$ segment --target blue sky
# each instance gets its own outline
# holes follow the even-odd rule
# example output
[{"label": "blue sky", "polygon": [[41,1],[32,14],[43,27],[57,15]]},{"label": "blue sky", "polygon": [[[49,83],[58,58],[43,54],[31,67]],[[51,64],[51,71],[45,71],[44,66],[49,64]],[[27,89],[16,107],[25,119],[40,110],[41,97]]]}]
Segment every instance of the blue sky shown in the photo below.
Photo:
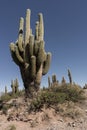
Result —
[{"label": "blue sky", "polygon": [[52,54],[52,60],[50,69],[47,75],[42,78],[42,86],[46,86],[48,83],[47,78],[53,74],[57,74],[57,79],[61,82],[62,77],[63,75],[68,83],[67,69],[70,68],[72,75],[73,81],[81,85],[82,87],[86,82],[87,84],[87,0],[52,0],[54,1],[48,0],[0,0],[0,91],[4,90],[5,85],[7,85],[8,89],[11,90],[10,86],[12,78],[13,80],[17,77],[19,81],[20,88],[22,88],[22,82],[21,77],[18,66],[13,62],[10,54],[9,45],[11,42],[15,42],[18,36],[19,21],[20,17],[24,17],[25,19],[26,9],[31,9],[31,28],[33,29],[33,33],[34,33],[35,27],[35,21],[36,23],[38,17],[38,13],[43,12],[45,30],[45,34],[44,38],[45,42],[45,48],[48,53],[49,50]]}]

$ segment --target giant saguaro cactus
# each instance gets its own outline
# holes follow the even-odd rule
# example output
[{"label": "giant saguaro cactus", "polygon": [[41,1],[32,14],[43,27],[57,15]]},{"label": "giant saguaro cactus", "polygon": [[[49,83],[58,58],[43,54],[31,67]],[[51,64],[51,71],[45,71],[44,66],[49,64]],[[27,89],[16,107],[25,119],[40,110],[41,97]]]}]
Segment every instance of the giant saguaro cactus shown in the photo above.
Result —
[{"label": "giant saguaro cactus", "polygon": [[51,57],[51,53],[46,53],[44,47],[44,32],[43,17],[42,13],[39,13],[39,19],[36,23],[35,32],[35,37],[32,33],[32,30],[30,26],[30,17],[31,11],[28,9],[27,8],[25,23],[25,34],[24,31],[24,19],[22,18],[20,18],[20,22],[19,31],[18,40],[14,43],[16,44],[12,43],[10,44],[10,48],[12,57],[15,63],[19,66],[20,70],[24,85],[27,96],[32,94],[32,91],[38,90],[41,82],[42,75],[44,75],[48,72],[50,65]]}]

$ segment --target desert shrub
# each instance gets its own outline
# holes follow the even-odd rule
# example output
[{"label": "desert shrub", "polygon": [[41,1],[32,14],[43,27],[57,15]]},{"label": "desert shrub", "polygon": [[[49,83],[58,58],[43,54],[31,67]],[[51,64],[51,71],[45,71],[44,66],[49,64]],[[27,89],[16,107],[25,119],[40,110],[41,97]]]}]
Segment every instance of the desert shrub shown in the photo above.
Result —
[{"label": "desert shrub", "polygon": [[14,125],[9,125],[11,126],[7,126],[9,127],[5,129],[7,130],[16,130],[16,127]]},{"label": "desert shrub", "polygon": [[8,108],[7,106],[3,106],[2,109],[3,114],[5,114],[6,116]]},{"label": "desert shrub", "polygon": [[41,110],[41,109],[44,105],[48,107],[57,105],[58,104],[63,103],[67,101],[78,102],[80,100],[84,99],[83,95],[83,91],[81,87],[77,85],[66,84],[62,85],[54,87],[52,86],[49,90],[48,88],[44,90],[41,91],[37,97],[38,98],[33,99],[31,103],[30,102],[29,111],[37,111]]},{"label": "desert shrub", "polygon": [[60,93],[58,92],[62,93],[66,93],[64,94],[68,96],[66,96],[67,98],[66,99],[67,101],[71,101],[76,102],[82,99],[84,99],[83,93],[83,89],[78,85],[74,84],[75,85],[71,84],[73,85],[69,84],[63,84],[65,85],[61,85],[56,87],[52,87],[51,90],[52,91],[56,93]]},{"label": "desert shrub", "polygon": [[14,98],[18,98],[19,97],[24,96],[24,90],[22,90],[18,91],[18,92],[14,94],[12,92],[6,93],[8,94],[4,94],[0,97],[0,101],[5,102],[6,102]]},{"label": "desert shrub", "polygon": [[0,100],[3,101],[9,101],[11,98],[12,97],[8,94],[4,94],[2,95]]},{"label": "desert shrub", "polygon": [[42,108],[44,103],[43,102],[41,99],[38,98],[33,100],[32,101],[29,106],[29,110],[28,108],[29,112],[34,111],[38,111]]},{"label": "desert shrub", "polygon": [[2,102],[2,107],[1,105],[0,109],[2,112],[2,113],[6,115],[8,110],[9,109],[13,106],[10,104],[3,104]]}]

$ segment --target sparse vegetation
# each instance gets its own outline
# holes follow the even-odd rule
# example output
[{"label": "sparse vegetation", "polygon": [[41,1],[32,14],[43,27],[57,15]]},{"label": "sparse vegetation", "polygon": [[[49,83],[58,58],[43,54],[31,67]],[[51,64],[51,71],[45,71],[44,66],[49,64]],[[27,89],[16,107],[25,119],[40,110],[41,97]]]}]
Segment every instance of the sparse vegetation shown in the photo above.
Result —
[{"label": "sparse vegetation", "polygon": [[12,99],[16,99],[20,97],[24,97],[25,93],[25,91],[23,90],[21,90],[19,91],[14,94],[12,93],[14,92],[9,92],[5,94],[5,92],[0,98],[0,110],[1,110],[3,114],[7,115],[7,111],[12,107],[13,107],[13,103],[10,104],[6,103]]},{"label": "sparse vegetation", "polygon": [[10,94],[3,94],[0,98],[0,100],[6,102],[13,98]]},{"label": "sparse vegetation", "polygon": [[14,98],[17,98],[21,96],[24,96],[25,93],[24,90],[21,90],[19,91],[14,94],[12,93],[14,92],[8,92],[7,94],[3,94],[0,98],[0,101],[5,102],[6,102]]},{"label": "sparse vegetation", "polygon": [[39,93],[36,99],[33,99],[29,107],[29,111],[37,111],[41,110],[41,108],[45,105],[46,107],[50,107],[55,106],[59,104],[61,104],[68,101],[77,102],[80,100],[84,99],[83,92],[82,88],[81,87],[77,85],[65,84],[64,85],[62,84],[60,85],[55,87],[53,86],[44,90],[41,91],[41,93]]},{"label": "sparse vegetation", "polygon": [[8,126],[9,127],[5,129],[7,130],[16,130],[16,129],[15,125],[12,125]]},{"label": "sparse vegetation", "polygon": [[78,107],[77,106],[74,102],[70,101],[66,101],[68,102],[64,102],[63,104],[58,104],[55,109],[55,113],[59,113],[57,114],[61,113],[59,114],[62,115],[64,117],[69,117],[73,119],[74,119],[81,116],[82,114],[82,110]]}]

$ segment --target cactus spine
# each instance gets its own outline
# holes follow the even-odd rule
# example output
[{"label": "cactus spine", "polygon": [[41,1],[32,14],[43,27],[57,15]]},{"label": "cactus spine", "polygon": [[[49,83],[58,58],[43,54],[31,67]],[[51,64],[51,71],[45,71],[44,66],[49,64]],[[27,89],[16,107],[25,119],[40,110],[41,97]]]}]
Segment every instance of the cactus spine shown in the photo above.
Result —
[{"label": "cactus spine", "polygon": [[25,32],[25,37],[23,32],[24,28],[24,20],[22,17],[20,20],[19,33],[18,40],[14,43],[16,44],[12,43],[10,45],[10,49],[12,57],[15,63],[19,66],[20,70],[24,85],[26,94],[28,96],[32,96],[32,91],[39,90],[39,88],[41,81],[42,75],[44,75],[48,72],[50,65],[51,57],[51,53],[46,53],[44,47],[44,30],[43,17],[42,13],[39,13],[39,19],[36,23],[35,32],[35,37],[32,33],[32,31],[30,25],[30,16],[31,12],[28,8],[26,13]]}]

